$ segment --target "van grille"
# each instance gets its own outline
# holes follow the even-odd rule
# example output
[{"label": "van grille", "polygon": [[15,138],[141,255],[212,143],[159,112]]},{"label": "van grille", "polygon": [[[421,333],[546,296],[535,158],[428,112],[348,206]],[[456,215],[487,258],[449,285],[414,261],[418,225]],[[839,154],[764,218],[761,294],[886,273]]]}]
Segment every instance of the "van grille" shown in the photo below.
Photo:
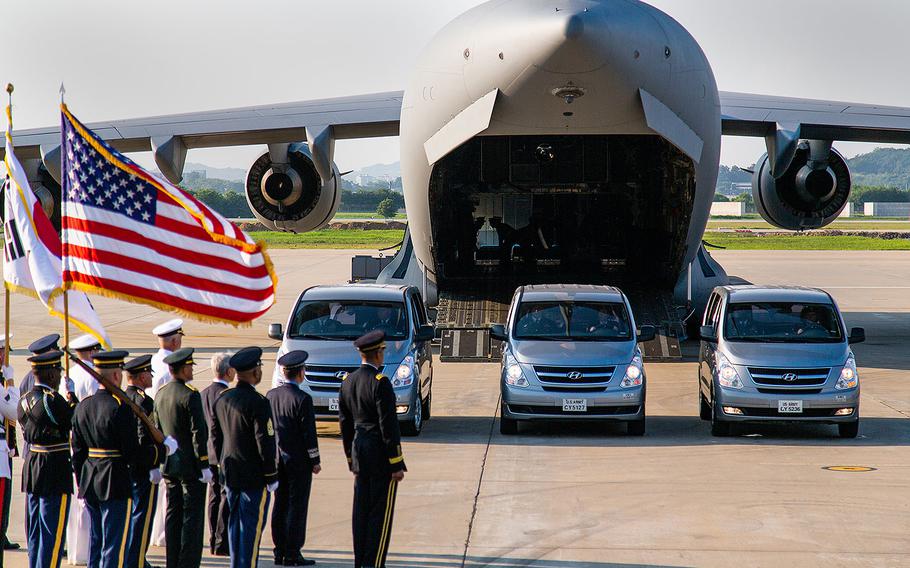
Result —
[{"label": "van grille", "polygon": [[[772,386],[795,387],[822,386],[826,382],[831,368],[803,368],[799,369],[789,368],[756,368],[750,367],[748,370],[755,384]],[[783,378],[789,375],[795,375],[795,380],[787,380]]]},{"label": "van grille", "polygon": [[307,385],[315,391],[332,392],[336,392],[340,390],[341,383],[343,382],[343,376],[339,377],[338,373],[349,373],[359,369],[359,366],[313,366],[307,365],[305,373],[306,381]]},{"label": "van grille", "polygon": [[[595,367],[565,367],[543,366],[533,366],[538,378],[544,386],[555,385],[604,385],[610,381],[615,371],[615,366]],[[578,373],[577,377],[574,373]]]}]

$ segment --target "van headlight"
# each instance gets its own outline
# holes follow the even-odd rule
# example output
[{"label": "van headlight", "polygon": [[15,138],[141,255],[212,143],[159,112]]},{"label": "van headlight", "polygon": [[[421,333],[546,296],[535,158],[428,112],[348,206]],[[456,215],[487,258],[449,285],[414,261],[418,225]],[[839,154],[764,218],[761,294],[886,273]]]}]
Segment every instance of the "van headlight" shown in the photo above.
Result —
[{"label": "van headlight", "polygon": [[525,388],[529,387],[530,383],[525,376],[517,360],[508,352],[506,352],[504,358],[504,375],[506,384],[514,387]]},{"label": "van headlight", "polygon": [[621,388],[631,388],[641,386],[643,383],[644,377],[642,359],[640,355],[636,355],[632,360],[628,366],[625,375],[620,384]]},{"label": "van headlight", "polygon": [[744,385],[739,376],[735,368],[723,354],[718,353],[716,371],[718,382],[723,388],[738,389],[742,389]]},{"label": "van headlight", "polygon": [[858,374],[854,355],[851,353],[846,362],[842,370],[839,378],[835,386],[836,390],[844,390],[853,389],[858,386]]},{"label": "van headlight", "polygon": [[398,367],[392,379],[392,386],[395,388],[403,388],[412,385],[414,380],[414,368],[415,358],[411,355],[407,355],[402,361]]}]

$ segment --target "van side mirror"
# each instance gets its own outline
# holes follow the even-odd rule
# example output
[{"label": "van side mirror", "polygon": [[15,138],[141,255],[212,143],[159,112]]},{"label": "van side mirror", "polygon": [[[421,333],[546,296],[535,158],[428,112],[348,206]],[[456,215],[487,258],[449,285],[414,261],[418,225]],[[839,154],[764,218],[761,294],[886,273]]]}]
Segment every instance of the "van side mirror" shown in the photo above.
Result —
[{"label": "van side mirror", "polygon": [[269,325],[268,334],[269,338],[279,341],[283,339],[283,328],[282,324],[278,323],[273,323]]},{"label": "van side mirror", "polygon": [[713,342],[717,340],[717,333],[715,327],[711,325],[704,325],[700,327],[700,336],[702,340],[706,341]]},{"label": "van side mirror", "polygon": [[430,325],[421,325],[418,329],[415,335],[415,341],[421,342],[432,341],[435,337],[435,328]]},{"label": "van side mirror", "polygon": [[427,316],[429,320],[430,321],[434,322],[437,320],[438,316],[438,309],[434,307],[429,307],[431,308],[427,308]]},{"label": "van side mirror", "polygon": [[500,341],[507,341],[507,334],[504,325],[500,324],[493,324],[490,329],[490,338]]},{"label": "van side mirror", "polygon": [[865,329],[860,327],[851,328],[849,340],[848,339],[849,344],[855,344],[865,342],[866,338]]},{"label": "van side mirror", "polygon": [[638,331],[638,342],[643,343],[653,341],[656,337],[656,328],[652,325],[643,325]]}]

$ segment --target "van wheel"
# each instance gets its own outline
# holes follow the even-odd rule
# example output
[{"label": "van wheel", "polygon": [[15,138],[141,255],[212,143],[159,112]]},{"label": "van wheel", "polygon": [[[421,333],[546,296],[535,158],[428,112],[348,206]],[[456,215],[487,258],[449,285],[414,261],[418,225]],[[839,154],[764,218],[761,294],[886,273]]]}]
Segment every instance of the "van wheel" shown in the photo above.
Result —
[{"label": "van wheel", "polygon": [[711,409],[711,435],[717,437],[726,437],[730,435],[731,425],[729,422],[723,422],[718,419],[716,407]]},{"label": "van wheel", "polygon": [[422,430],[423,424],[423,405],[419,395],[415,399],[414,415],[411,419],[401,424],[401,433],[406,436],[413,437],[419,436]]},{"label": "van wheel", "polygon": [[518,426],[518,421],[514,419],[510,419],[503,416],[504,405],[501,405],[500,414],[500,433],[503,435],[517,435],[519,427]]},{"label": "van wheel", "polygon": [[711,420],[712,416],[712,409],[710,404],[708,403],[703,394],[699,388],[699,413],[700,419],[706,421]]},{"label": "van wheel", "polygon": [[423,421],[427,421],[431,419],[431,413],[432,391],[427,396],[425,403],[424,401],[423,416]]},{"label": "van wheel", "polygon": [[839,437],[849,439],[855,438],[858,436],[859,424],[859,420],[849,423],[844,423],[838,424],[838,429]]},{"label": "van wheel", "polygon": [[639,420],[631,421],[627,422],[627,434],[630,436],[643,436],[646,431],[646,422],[644,418]]}]

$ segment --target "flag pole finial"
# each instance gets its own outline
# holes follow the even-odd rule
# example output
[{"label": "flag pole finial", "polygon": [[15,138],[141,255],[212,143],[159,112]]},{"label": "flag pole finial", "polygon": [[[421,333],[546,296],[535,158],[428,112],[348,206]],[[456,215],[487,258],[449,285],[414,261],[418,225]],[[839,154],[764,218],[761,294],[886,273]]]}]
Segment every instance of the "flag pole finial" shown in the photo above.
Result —
[{"label": "flag pole finial", "polygon": [[12,95],[14,91],[14,85],[11,83],[7,83],[6,87],[6,91],[8,95],[8,104],[6,108],[6,113],[8,121],[8,130],[12,132]]},{"label": "flag pole finial", "polygon": [[65,103],[65,97],[66,91],[65,86],[63,82],[62,81],[59,90],[61,104]]}]

